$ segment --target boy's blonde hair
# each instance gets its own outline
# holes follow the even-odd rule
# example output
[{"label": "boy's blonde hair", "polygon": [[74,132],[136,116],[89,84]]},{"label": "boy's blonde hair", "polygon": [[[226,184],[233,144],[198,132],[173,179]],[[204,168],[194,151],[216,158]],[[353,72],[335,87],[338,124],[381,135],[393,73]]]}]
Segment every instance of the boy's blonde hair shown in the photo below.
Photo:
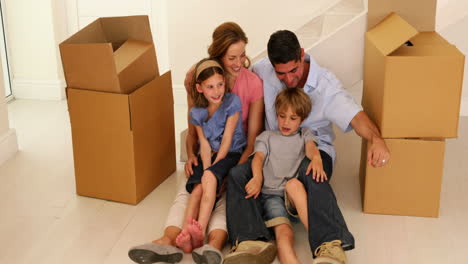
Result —
[{"label": "boy's blonde hair", "polygon": [[282,111],[286,111],[287,107],[291,107],[291,111],[295,113],[300,117],[302,121],[306,119],[310,113],[312,108],[312,104],[310,99],[308,95],[304,92],[302,88],[286,88],[277,95],[275,101],[275,109],[277,114]]},{"label": "boy's blonde hair", "polygon": [[[194,70],[193,74],[193,78],[191,84],[191,96],[196,107],[201,107],[205,108],[208,107],[209,103],[208,101],[202,93],[198,92],[196,86],[197,84],[201,85],[202,82],[206,80],[212,76],[216,74],[221,74],[224,78],[224,71],[221,65],[217,60],[209,59],[203,59],[197,63]],[[225,86],[225,93],[229,92]]]}]

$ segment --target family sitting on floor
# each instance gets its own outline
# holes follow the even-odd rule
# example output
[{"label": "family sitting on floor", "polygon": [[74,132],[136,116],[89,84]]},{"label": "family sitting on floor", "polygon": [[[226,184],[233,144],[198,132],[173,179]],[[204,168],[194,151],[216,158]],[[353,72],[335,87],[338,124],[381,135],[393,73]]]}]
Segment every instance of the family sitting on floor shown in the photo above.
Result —
[{"label": "family sitting on floor", "polygon": [[[214,29],[212,42],[208,50],[208,58],[201,60],[188,71],[185,81],[189,111],[188,134],[186,143],[188,159],[184,167],[187,181],[180,189],[169,212],[163,236],[153,242],[134,247],[127,253],[135,263],[176,263],[181,261],[184,253],[191,253],[194,262],[199,264],[272,263],[277,254],[281,263],[300,263],[294,249],[294,235],[291,224],[298,217],[307,231],[314,264],[346,264],[347,260],[344,250],[354,249],[354,238],[348,229],[330,184],[336,154],[332,143],[335,137],[332,127],[333,123],[344,132],[354,129],[357,134],[368,141],[368,163],[375,167],[385,166],[391,156],[377,128],[339,81],[334,74],[319,66],[301,47],[295,34],[287,30],[277,31],[270,36],[267,47],[268,56],[259,61],[249,71],[250,63],[245,51],[248,40],[240,26],[232,22],[226,22]],[[228,238],[233,249],[224,257],[221,251]]]}]

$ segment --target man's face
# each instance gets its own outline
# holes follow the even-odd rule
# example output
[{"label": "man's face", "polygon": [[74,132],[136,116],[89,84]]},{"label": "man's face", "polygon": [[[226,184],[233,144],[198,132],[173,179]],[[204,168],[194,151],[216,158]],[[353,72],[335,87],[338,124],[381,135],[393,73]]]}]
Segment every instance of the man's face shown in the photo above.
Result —
[{"label": "man's face", "polygon": [[296,61],[290,61],[284,64],[275,64],[274,67],[276,75],[280,81],[281,81],[285,84],[287,88],[296,88],[300,82],[303,76],[304,70],[304,53],[302,53],[301,58],[300,60]]}]

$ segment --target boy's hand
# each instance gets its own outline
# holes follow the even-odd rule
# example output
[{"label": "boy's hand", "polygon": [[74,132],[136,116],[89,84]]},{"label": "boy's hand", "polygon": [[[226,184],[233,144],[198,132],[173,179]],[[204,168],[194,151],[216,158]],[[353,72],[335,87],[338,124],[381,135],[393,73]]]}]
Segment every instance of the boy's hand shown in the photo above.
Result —
[{"label": "boy's hand", "polygon": [[307,169],[306,171],[306,175],[308,175],[312,170],[312,178],[317,182],[323,182],[327,180],[328,180],[327,176],[323,169],[323,167],[322,160],[320,156],[314,156],[309,164]]},{"label": "boy's hand", "polygon": [[257,198],[260,193],[261,189],[262,183],[260,179],[254,177],[246,184],[245,189],[247,196],[245,196],[245,199],[248,199],[252,197],[255,199]]}]

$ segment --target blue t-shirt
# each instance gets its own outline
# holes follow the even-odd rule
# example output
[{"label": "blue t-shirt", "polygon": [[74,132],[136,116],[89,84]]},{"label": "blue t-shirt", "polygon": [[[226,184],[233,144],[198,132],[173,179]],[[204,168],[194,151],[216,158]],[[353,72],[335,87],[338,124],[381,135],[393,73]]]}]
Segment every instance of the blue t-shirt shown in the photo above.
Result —
[{"label": "blue t-shirt", "polygon": [[213,115],[208,120],[208,110],[205,108],[197,107],[193,107],[190,112],[190,122],[196,126],[201,126],[206,137],[210,144],[212,151],[218,152],[221,144],[224,131],[228,117],[229,117],[239,112],[239,117],[234,132],[229,152],[238,152],[242,154],[243,148],[246,144],[246,139],[242,127],[242,116],[241,103],[239,97],[232,93],[226,93],[222,103]]}]

